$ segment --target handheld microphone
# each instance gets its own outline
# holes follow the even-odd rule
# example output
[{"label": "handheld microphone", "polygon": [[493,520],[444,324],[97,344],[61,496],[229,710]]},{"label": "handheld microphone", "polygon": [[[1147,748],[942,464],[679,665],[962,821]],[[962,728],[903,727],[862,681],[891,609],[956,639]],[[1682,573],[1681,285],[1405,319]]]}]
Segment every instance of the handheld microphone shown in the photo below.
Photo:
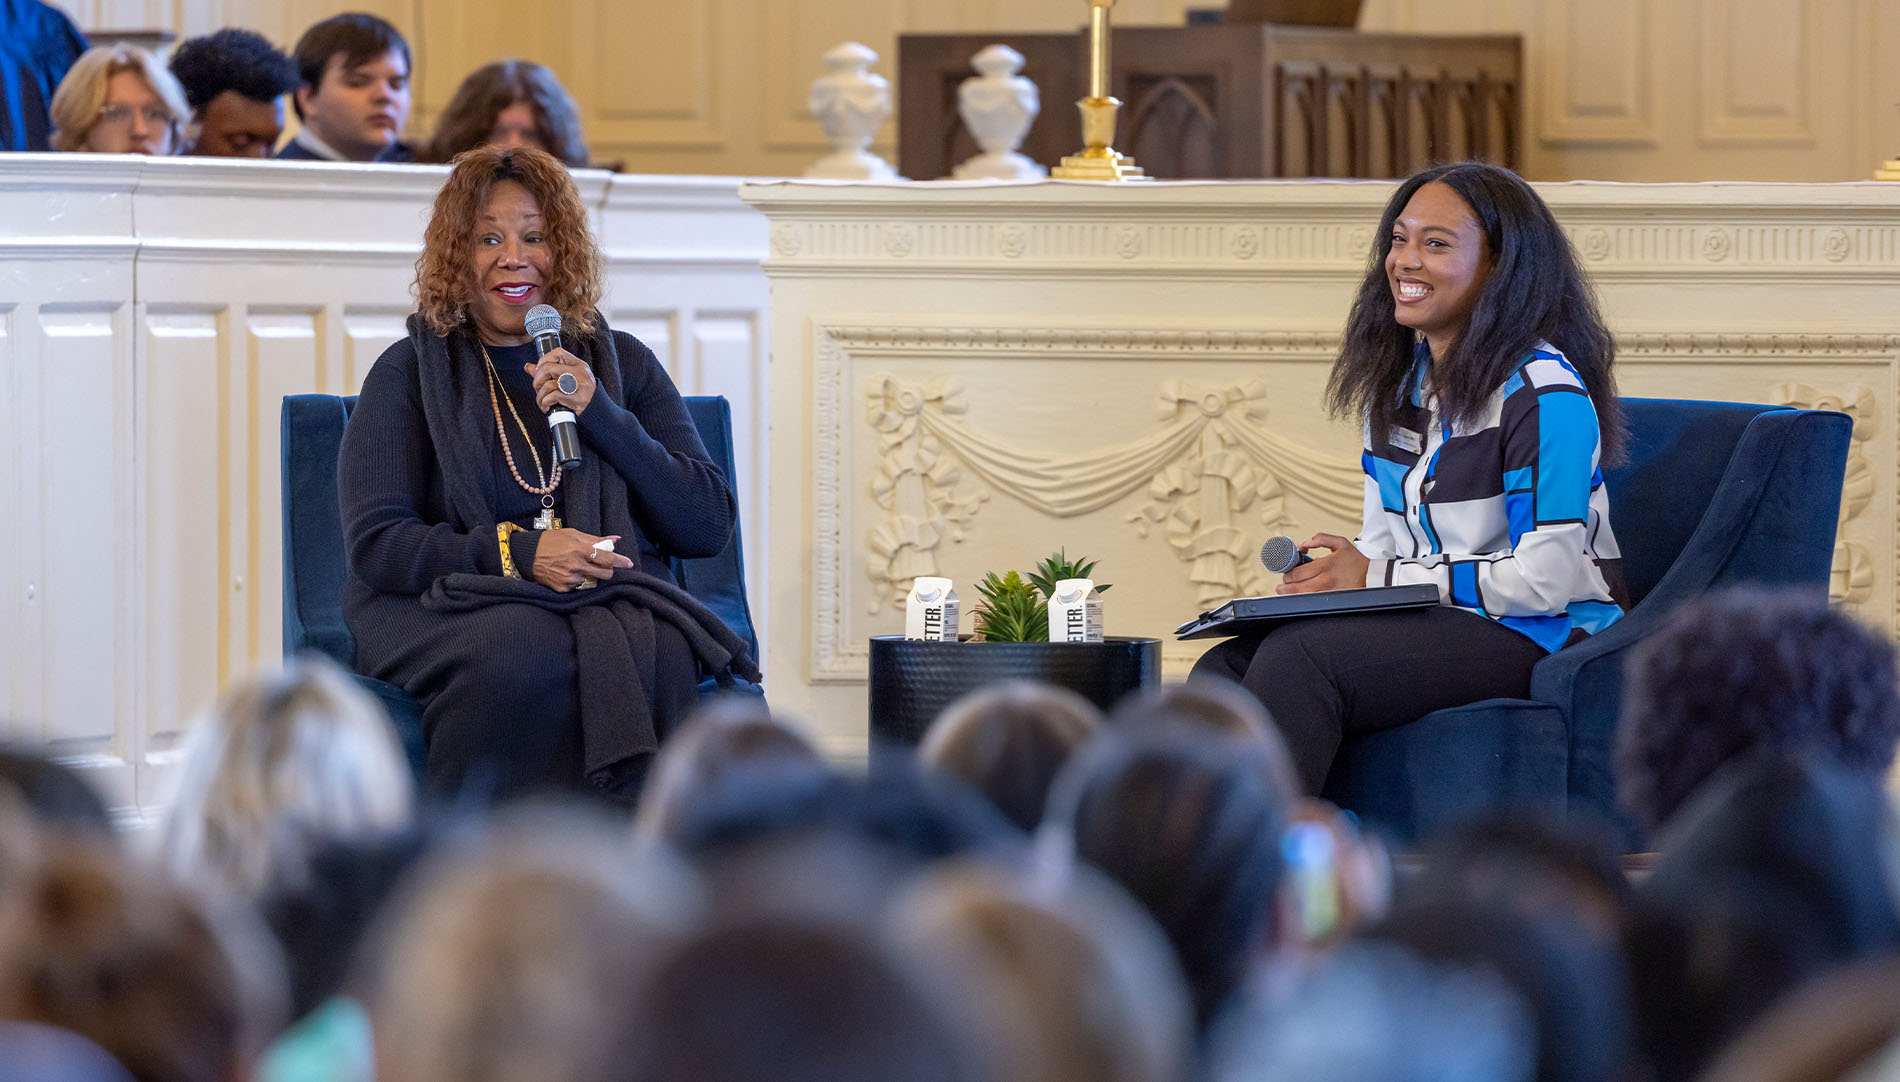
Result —
[{"label": "handheld microphone", "polygon": [[[564,469],[573,470],[581,466],[576,415],[564,405],[557,404],[546,412],[553,435],[554,457]],[[539,304],[530,309],[525,319],[525,329],[534,339],[539,355],[544,356],[560,347],[561,316],[555,308],[546,304]]]},{"label": "handheld microphone", "polygon": [[1263,544],[1260,554],[1261,561],[1268,571],[1281,575],[1305,563],[1311,562],[1312,558],[1299,550],[1296,543],[1289,537],[1282,535],[1271,537]]}]

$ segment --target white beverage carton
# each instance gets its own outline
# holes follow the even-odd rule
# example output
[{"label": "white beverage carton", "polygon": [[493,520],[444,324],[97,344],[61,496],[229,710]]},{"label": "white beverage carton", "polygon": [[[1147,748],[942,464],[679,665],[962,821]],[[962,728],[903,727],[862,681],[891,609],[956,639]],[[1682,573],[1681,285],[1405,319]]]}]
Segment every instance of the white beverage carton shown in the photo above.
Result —
[{"label": "white beverage carton", "polygon": [[1049,642],[1102,642],[1104,637],[1101,600],[1090,579],[1065,579],[1055,583],[1055,595],[1048,601],[1049,629]]},{"label": "white beverage carton", "polygon": [[914,580],[913,588],[907,597],[905,638],[911,640],[943,641],[954,642],[958,641],[959,602],[951,579],[935,577],[920,577]]}]

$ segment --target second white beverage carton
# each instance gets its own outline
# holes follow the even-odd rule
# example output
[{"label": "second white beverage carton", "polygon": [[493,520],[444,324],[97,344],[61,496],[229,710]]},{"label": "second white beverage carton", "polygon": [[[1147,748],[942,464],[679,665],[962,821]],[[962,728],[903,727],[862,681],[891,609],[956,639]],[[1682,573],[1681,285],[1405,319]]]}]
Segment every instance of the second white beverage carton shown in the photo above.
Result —
[{"label": "second white beverage carton", "polygon": [[1091,579],[1061,579],[1055,585],[1055,594],[1048,602],[1049,642],[1103,642],[1102,604]]},{"label": "second white beverage carton", "polygon": [[936,577],[920,577],[914,580],[913,588],[907,597],[905,638],[911,640],[943,641],[954,642],[958,641],[959,602],[951,579]]}]

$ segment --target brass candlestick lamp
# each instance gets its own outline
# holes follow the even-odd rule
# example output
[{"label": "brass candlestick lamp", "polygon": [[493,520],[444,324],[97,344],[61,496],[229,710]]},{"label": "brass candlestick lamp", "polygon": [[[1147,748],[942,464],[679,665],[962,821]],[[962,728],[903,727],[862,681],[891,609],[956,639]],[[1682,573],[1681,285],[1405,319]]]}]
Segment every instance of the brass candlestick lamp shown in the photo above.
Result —
[{"label": "brass candlestick lamp", "polygon": [[1121,102],[1110,95],[1110,63],[1109,12],[1117,0],[1087,0],[1091,11],[1090,95],[1078,102],[1086,147],[1077,154],[1065,157],[1050,173],[1054,179],[1113,181],[1143,181],[1149,179],[1131,157],[1119,153],[1112,147]]}]

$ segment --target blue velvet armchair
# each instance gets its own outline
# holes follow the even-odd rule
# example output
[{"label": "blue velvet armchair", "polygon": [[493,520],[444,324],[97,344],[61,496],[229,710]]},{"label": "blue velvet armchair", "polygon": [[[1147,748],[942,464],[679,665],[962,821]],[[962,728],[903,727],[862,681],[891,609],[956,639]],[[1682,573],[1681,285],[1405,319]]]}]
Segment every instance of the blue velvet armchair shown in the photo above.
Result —
[{"label": "blue velvet armchair", "polygon": [[1676,605],[1710,590],[1745,583],[1807,590],[1822,598],[1827,592],[1852,422],[1840,413],[1729,403],[1624,399],[1630,434],[1628,461],[1604,473],[1631,606],[1625,618],[1599,635],[1553,654],[1535,666],[1529,700],[1495,699],[1430,713],[1411,725],[1346,741],[1323,794],[1409,843],[1459,819],[1489,810],[1526,807],[1605,823],[1629,851],[1643,846],[1642,834],[1616,803],[1612,754],[1622,692],[1623,659]]},{"label": "blue velvet armchair", "polygon": [[[281,413],[284,588],[284,654],[316,649],[354,672],[355,642],[343,619],[340,601],[347,568],[336,481],[339,447],[355,397],[313,394],[286,396]],[[675,578],[749,644],[756,659],[760,645],[746,596],[740,535],[737,523],[727,547],[714,557],[672,561]],[[730,481],[733,476],[734,457],[729,404],[722,396],[692,396],[683,399],[710,457]],[[424,774],[425,757],[420,706],[399,687],[359,674],[356,678],[385,704],[418,778]],[[719,688],[710,677],[701,686],[702,694],[714,694]],[[745,684],[740,690],[759,694],[759,689]]]}]

